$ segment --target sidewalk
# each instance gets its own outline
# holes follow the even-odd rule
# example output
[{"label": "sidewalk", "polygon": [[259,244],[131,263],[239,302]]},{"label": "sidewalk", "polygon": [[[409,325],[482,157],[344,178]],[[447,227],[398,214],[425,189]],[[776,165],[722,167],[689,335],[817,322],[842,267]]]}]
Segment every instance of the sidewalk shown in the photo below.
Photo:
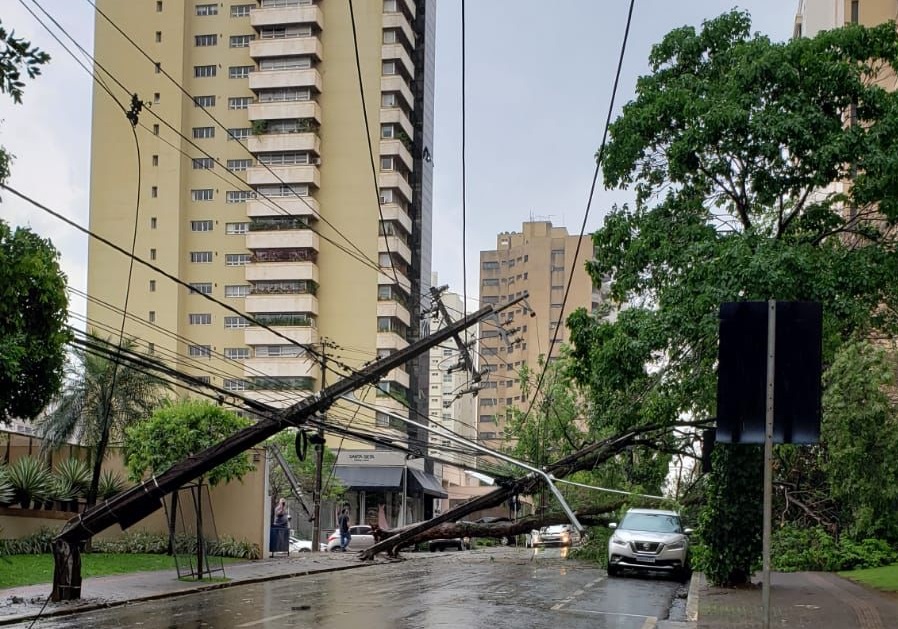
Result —
[{"label": "sidewalk", "polygon": [[[142,600],[150,600],[237,585],[305,575],[315,573],[361,568],[392,561],[382,557],[373,562],[361,562],[355,553],[300,553],[248,562],[224,565],[227,582],[200,583],[187,581],[179,581],[174,567],[168,570],[87,578],[82,582],[82,600],[47,604],[41,618],[115,606]],[[0,626],[30,620],[37,616],[52,590],[49,583],[8,589],[0,589]],[[407,560],[422,559],[432,555],[428,553],[409,553],[402,556]]]},{"label": "sidewalk", "polygon": [[[866,588],[830,573],[802,572],[798,573],[771,573],[771,627],[812,627],[816,629],[898,629],[898,597]],[[762,627],[761,589],[757,578],[754,587],[742,589],[717,588],[708,585],[703,576],[697,574],[698,616],[698,629],[752,629]]]}]

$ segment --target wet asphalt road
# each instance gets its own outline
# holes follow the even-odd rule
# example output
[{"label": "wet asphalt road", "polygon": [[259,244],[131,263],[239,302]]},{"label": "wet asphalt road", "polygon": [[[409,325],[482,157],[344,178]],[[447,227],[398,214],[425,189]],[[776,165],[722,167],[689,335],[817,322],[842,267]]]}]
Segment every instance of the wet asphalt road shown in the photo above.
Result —
[{"label": "wet asphalt road", "polygon": [[227,588],[203,593],[39,621],[34,627],[57,628],[90,627],[100,629],[121,627],[231,629],[277,627],[333,629],[372,629],[455,628],[474,629],[535,628],[652,629],[657,619],[665,619],[679,583],[653,577],[608,578],[605,572],[588,564],[564,559],[560,550],[488,549],[466,552],[446,552],[430,560],[398,563]]}]

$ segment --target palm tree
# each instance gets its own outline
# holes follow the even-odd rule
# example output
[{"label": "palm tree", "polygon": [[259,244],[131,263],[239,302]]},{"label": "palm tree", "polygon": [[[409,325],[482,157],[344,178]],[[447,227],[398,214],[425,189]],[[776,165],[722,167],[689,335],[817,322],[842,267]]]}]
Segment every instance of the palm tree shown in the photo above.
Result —
[{"label": "palm tree", "polygon": [[[168,385],[156,377],[127,363],[116,364],[115,359],[79,348],[73,351],[74,356],[64,388],[50,406],[51,410],[37,424],[38,432],[44,441],[43,448],[53,451],[74,439],[91,449],[92,476],[87,495],[87,506],[91,508],[96,502],[102,466],[110,442],[121,441],[126,427],[148,417],[164,398]],[[90,332],[87,337],[90,342],[115,348],[115,344]],[[125,339],[121,349],[126,352],[135,351],[136,343],[131,339]]]}]

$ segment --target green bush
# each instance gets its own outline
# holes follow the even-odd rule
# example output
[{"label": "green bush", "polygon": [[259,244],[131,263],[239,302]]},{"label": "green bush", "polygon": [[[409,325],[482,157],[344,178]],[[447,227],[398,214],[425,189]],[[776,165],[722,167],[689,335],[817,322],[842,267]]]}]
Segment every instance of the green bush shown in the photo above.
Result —
[{"label": "green bush", "polygon": [[771,560],[773,568],[780,571],[838,571],[882,566],[898,561],[898,552],[885,541],[877,539],[866,539],[857,541],[844,537],[838,542],[822,527],[802,528],[787,526],[774,532],[772,539]]},{"label": "green bush", "polygon": [[58,462],[55,471],[55,477],[61,480],[64,486],[72,487],[76,492],[75,499],[79,496],[86,496],[91,480],[91,471],[89,465],[85,461],[74,458],[69,458]]},{"label": "green bush", "polygon": [[8,468],[8,477],[15,490],[16,500],[20,502],[22,506],[26,506],[30,501],[38,501],[44,499],[50,487],[51,477],[43,463],[34,458],[26,456],[19,459]]},{"label": "green bush", "polygon": [[208,552],[209,556],[227,557],[241,559],[257,559],[261,558],[261,551],[258,545],[242,540],[237,540],[226,536],[215,542],[209,544]]},{"label": "green bush", "polygon": [[52,541],[57,534],[48,528],[41,528],[40,530],[28,536],[18,539],[4,539],[0,540],[0,555],[46,554],[52,552]]},{"label": "green bush", "polygon": [[605,527],[590,527],[586,534],[585,542],[571,550],[570,557],[575,559],[579,559],[593,562],[604,568],[607,568],[608,552],[608,541],[613,533],[612,529]]},{"label": "green bush", "polygon": [[5,466],[0,466],[0,505],[9,505],[13,503],[15,495],[15,490],[10,480]]},{"label": "green bush", "polygon": [[[95,540],[93,547],[95,552],[125,554],[167,554],[169,547],[169,538],[167,534],[141,531],[127,533],[117,540]],[[217,540],[207,540],[207,555],[243,559],[257,559],[261,557],[261,551],[258,545],[242,540],[236,540],[227,536]],[[179,555],[191,555],[196,553],[196,536],[187,534],[180,534],[175,536],[175,552]]]}]

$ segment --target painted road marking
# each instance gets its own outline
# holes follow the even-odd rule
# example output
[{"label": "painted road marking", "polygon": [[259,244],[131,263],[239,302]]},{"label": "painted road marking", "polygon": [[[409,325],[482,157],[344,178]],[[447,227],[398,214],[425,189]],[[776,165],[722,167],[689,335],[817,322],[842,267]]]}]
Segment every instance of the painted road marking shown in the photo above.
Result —
[{"label": "painted road marking", "polygon": [[568,597],[557,603],[550,608],[553,611],[557,611],[572,602],[576,598],[585,594],[586,590],[594,586],[605,579],[605,577],[599,577],[585,585],[582,589],[577,590]]},{"label": "painted road marking", "polygon": [[294,614],[290,612],[261,619],[253,621],[238,625],[236,625],[237,628],[241,628],[254,626],[266,623],[271,621],[276,620],[287,617]]}]

